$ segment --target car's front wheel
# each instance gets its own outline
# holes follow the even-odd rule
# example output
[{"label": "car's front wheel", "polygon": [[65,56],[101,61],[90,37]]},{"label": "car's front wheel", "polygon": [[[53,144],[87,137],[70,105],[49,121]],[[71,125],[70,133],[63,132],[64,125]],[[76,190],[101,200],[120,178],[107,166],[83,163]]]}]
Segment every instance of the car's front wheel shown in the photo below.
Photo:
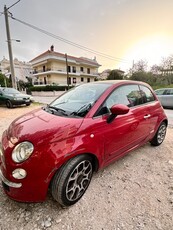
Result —
[{"label": "car's front wheel", "polygon": [[71,159],[63,166],[57,172],[53,178],[51,185],[51,190],[53,198],[57,201],[63,206],[69,206],[75,204],[83,195],[87,189],[90,183],[92,176],[93,172],[92,157],[88,156],[90,155],[79,155]]},{"label": "car's front wheel", "polygon": [[6,103],[7,108],[12,108],[13,106],[12,102],[9,100],[7,100]]},{"label": "car's front wheel", "polygon": [[167,126],[165,122],[162,122],[159,127],[154,137],[153,138],[150,142],[153,146],[159,146],[164,141],[166,134]]}]

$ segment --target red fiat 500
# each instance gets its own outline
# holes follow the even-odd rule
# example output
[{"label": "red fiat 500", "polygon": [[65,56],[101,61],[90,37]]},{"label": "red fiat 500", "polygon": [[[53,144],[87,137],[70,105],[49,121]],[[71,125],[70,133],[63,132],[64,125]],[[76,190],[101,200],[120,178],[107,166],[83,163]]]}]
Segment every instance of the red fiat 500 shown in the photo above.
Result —
[{"label": "red fiat 500", "polygon": [[55,100],[50,104],[42,108],[33,111],[16,119],[3,134],[0,153],[1,157],[0,169],[0,176],[2,180],[4,191],[13,199],[18,201],[33,202],[43,201],[46,197],[48,188],[50,188],[53,198],[64,206],[69,206],[77,202],[85,192],[90,183],[93,172],[107,165],[126,154],[130,151],[144,144],[149,141],[153,145],[157,146],[161,144],[165,138],[168,121],[161,105],[150,86],[142,82],[128,81],[120,81],[106,81],[84,84],[72,89]]}]

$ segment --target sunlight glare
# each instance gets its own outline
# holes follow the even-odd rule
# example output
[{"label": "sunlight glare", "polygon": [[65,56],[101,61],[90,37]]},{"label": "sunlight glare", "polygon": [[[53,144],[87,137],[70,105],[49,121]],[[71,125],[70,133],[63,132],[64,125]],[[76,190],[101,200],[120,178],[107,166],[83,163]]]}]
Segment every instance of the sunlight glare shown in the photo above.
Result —
[{"label": "sunlight glare", "polygon": [[126,59],[136,62],[142,59],[143,60],[147,61],[149,66],[156,64],[160,64],[161,61],[163,57],[167,57],[172,54],[173,54],[173,42],[171,38],[169,37],[157,35],[155,36],[153,36],[147,37],[134,44],[134,45],[129,48],[124,57]]}]

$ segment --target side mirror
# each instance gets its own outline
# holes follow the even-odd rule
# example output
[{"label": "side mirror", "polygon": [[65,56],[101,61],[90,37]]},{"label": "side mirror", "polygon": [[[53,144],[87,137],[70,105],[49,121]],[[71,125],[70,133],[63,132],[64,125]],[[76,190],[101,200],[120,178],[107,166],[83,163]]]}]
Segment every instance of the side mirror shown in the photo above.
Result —
[{"label": "side mirror", "polygon": [[121,115],[127,114],[129,111],[129,107],[125,105],[121,104],[117,104],[115,105],[114,105],[110,108],[111,114],[107,119],[107,123],[111,123],[115,118],[116,116]]}]

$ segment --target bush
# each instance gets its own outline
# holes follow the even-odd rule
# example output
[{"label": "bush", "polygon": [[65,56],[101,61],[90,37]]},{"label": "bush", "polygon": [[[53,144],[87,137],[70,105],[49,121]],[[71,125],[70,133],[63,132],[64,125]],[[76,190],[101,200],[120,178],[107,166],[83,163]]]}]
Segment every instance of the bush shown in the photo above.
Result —
[{"label": "bush", "polygon": [[[32,91],[40,91],[38,92],[43,91],[63,91],[67,90],[67,86],[56,86],[49,85],[45,86],[40,86],[30,87],[29,90]],[[68,87],[71,88],[72,88],[72,86]]]},{"label": "bush", "polygon": [[157,85],[151,87],[154,89],[154,90],[162,88],[173,88],[173,84],[169,85]]}]

